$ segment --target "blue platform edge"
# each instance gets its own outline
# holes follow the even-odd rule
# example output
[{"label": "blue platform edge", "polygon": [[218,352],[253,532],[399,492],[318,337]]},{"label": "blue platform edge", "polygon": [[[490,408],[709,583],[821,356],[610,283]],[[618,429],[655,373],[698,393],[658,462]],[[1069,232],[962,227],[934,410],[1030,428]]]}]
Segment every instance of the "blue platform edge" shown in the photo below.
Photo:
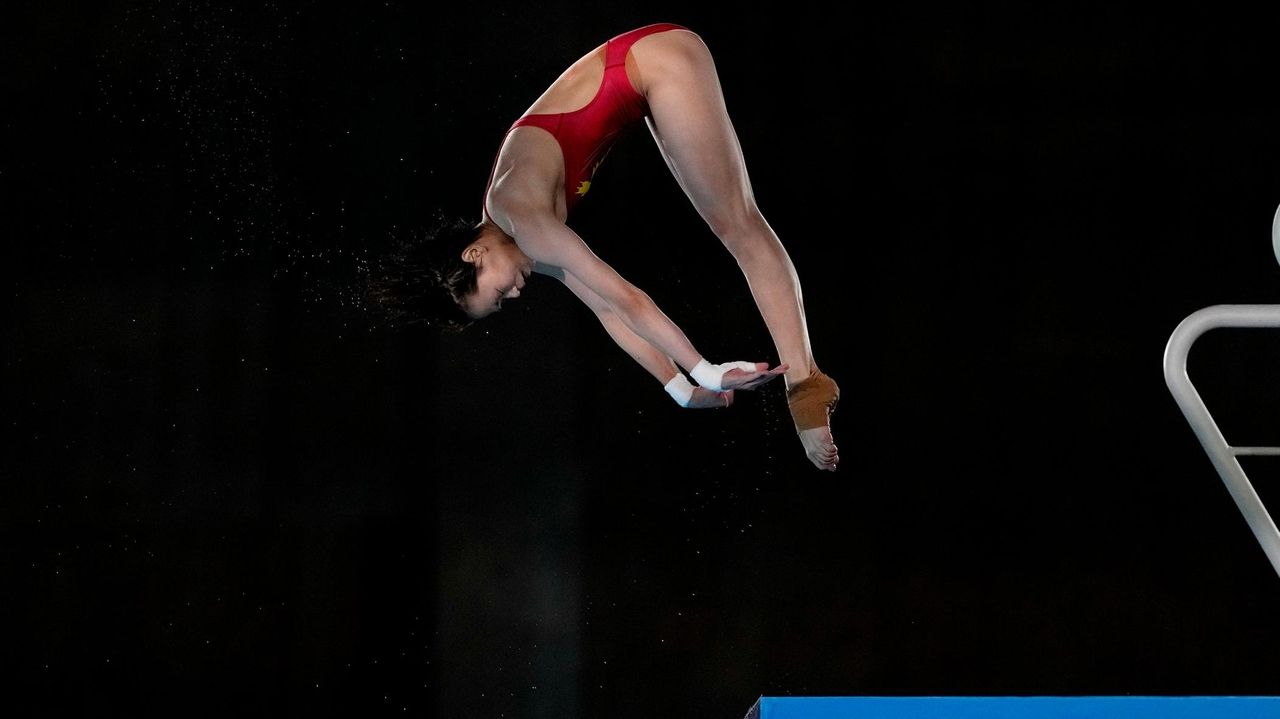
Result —
[{"label": "blue platform edge", "polygon": [[985,697],[963,696],[913,697],[769,697],[761,696],[744,719],[958,719],[1111,719],[1280,719],[1280,696],[1155,696]]}]

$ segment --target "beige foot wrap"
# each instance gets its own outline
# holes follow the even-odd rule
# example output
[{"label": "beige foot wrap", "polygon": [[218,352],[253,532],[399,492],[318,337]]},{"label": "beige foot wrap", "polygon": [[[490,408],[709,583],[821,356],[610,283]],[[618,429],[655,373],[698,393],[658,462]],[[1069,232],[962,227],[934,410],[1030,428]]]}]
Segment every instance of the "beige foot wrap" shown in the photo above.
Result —
[{"label": "beige foot wrap", "polygon": [[787,390],[788,405],[798,432],[828,425],[830,413],[834,411],[839,399],[839,387],[833,380],[816,369],[812,375]]}]

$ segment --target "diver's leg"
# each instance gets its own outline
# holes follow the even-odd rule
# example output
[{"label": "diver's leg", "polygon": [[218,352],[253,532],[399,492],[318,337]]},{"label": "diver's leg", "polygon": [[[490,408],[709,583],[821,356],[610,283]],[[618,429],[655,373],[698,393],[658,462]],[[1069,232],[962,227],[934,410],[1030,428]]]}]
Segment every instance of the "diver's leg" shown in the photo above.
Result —
[{"label": "diver's leg", "polygon": [[799,280],[793,264],[781,242],[757,207],[736,133],[728,115],[712,56],[702,40],[692,32],[674,31],[647,36],[631,48],[644,79],[643,87],[650,109],[649,127],[673,175],[701,216],[738,262],[773,340],[781,362],[790,365],[785,377],[793,417],[810,460],[820,468],[833,469],[838,460],[827,417],[839,394],[835,384],[820,373],[812,355]]}]

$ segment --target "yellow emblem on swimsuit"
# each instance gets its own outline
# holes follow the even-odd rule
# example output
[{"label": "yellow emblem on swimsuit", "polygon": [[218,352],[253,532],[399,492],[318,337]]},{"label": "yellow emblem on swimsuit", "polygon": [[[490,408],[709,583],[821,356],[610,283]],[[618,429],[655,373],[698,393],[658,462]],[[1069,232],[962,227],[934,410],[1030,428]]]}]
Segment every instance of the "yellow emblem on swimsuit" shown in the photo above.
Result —
[{"label": "yellow emblem on swimsuit", "polygon": [[[591,180],[580,181],[576,194],[581,197],[587,193],[591,185]],[[593,165],[590,172],[592,178],[605,159],[602,155]]]}]

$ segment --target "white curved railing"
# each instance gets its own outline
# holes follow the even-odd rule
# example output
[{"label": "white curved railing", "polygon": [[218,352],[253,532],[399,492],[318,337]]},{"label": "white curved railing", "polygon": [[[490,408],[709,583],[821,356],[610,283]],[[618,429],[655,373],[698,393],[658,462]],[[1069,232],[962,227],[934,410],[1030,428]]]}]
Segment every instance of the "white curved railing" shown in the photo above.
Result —
[{"label": "white curved railing", "polygon": [[1273,218],[1272,235],[1273,245],[1273,250],[1278,263],[1280,263],[1280,207],[1278,207],[1275,215]]},{"label": "white curved railing", "polygon": [[1206,331],[1217,328],[1280,328],[1280,305],[1215,305],[1197,311],[1182,321],[1170,337],[1164,356],[1164,373],[1169,389],[1218,472],[1276,572],[1280,576],[1280,533],[1254,489],[1238,460],[1239,456],[1280,455],[1280,447],[1233,447],[1228,444],[1187,374],[1187,358],[1192,345]]}]

